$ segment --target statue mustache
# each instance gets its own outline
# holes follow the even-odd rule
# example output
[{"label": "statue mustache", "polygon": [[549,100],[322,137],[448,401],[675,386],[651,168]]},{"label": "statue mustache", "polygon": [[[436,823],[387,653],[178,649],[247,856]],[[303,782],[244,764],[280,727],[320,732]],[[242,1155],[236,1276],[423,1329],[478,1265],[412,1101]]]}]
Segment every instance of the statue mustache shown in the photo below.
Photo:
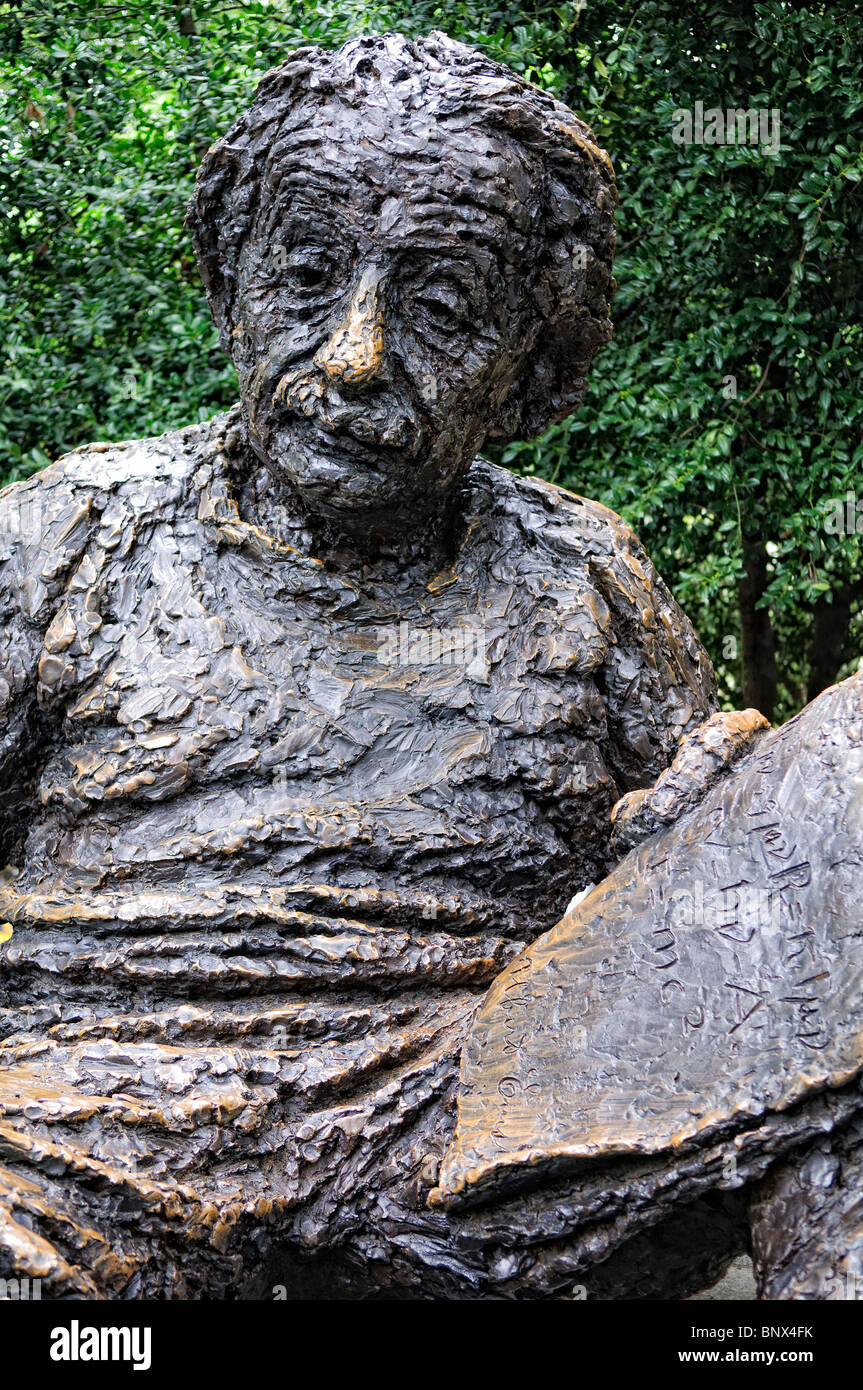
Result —
[{"label": "statue mustache", "polygon": [[346,400],[333,384],[306,367],[287,372],[280,377],[273,393],[273,404],[289,413],[302,416],[317,423],[334,435],[347,435],[363,444],[388,447],[412,454],[418,450],[422,439],[422,428],[419,416],[403,389],[391,386],[375,402]]}]

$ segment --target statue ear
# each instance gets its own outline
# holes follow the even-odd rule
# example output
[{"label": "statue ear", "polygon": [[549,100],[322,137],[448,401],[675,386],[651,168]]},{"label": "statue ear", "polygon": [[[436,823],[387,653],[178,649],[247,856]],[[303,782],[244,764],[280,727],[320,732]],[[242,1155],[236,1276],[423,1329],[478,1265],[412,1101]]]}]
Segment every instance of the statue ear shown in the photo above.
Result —
[{"label": "statue ear", "polygon": [[590,247],[568,232],[555,241],[535,283],[533,293],[540,327],[517,375],[495,415],[487,437],[504,442],[530,438],[577,409],[586,389],[588,368],[596,351],[611,338],[610,301],[615,285],[609,266],[597,257]]}]

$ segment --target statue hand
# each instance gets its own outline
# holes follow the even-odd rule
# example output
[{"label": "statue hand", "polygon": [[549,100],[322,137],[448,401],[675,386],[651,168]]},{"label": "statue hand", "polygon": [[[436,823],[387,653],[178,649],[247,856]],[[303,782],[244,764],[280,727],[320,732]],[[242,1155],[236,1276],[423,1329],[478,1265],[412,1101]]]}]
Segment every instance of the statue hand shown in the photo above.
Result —
[{"label": "statue hand", "polygon": [[718,713],[691,731],[682,739],[672,764],[660,775],[653,787],[626,793],[612,809],[612,848],[622,855],[659,829],[672,823],[698,803],[709,789],[772,726],[755,708],[740,712]]}]

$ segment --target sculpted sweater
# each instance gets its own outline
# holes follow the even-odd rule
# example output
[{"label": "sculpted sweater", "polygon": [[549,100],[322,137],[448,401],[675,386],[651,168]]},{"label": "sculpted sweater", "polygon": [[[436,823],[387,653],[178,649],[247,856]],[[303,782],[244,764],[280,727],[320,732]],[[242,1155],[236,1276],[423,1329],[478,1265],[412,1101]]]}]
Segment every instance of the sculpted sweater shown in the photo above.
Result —
[{"label": "sculpted sweater", "polygon": [[[450,566],[413,593],[391,580],[346,577],[246,517],[235,481],[243,447],[237,410],[154,440],[84,447],[0,496],[0,763],[2,859],[21,871],[0,889],[0,916],[14,931],[0,951],[0,1134],[7,1146],[10,1230],[62,1290],[190,1294],[179,1253],[152,1272],[148,1252],[173,1227],[223,1260],[236,1223],[303,1223],[304,1239],[328,1240],[338,1201],[339,1220],[424,1109],[450,1094],[461,1038],[483,992],[511,957],[560,917],[572,895],[609,869],[609,810],[622,793],[654,782],[684,734],[716,709],[714,674],[693,631],[627,526],[605,507],[477,460],[463,482],[461,536]],[[92,1206],[112,1202],[150,1215],[118,1242]],[[28,1192],[24,1224],[13,1214]]]}]

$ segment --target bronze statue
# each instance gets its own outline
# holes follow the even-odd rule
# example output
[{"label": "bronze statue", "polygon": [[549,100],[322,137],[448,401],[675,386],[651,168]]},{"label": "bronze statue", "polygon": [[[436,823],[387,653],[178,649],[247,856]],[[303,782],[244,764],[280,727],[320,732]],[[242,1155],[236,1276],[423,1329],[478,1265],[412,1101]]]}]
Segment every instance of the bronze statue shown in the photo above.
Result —
[{"label": "bronze statue", "polygon": [[[673,836],[692,821],[715,782],[732,787],[766,737],[760,715],[718,715],[710,660],[630,530],[606,508],[477,458],[484,440],[530,436],[577,406],[592,355],[610,334],[615,186],[609,160],[571,111],[479,54],[440,36],[358,39],[333,52],[303,48],[263,79],[251,108],[204,159],[188,220],[216,324],[238,370],[242,403],[218,419],[146,441],[81,448],[0,498],[2,860],[21,871],[0,890],[0,1028],[0,1270],[42,1278],[44,1296],[155,1297],[456,1297],[565,1295],[590,1266],[594,1297],[639,1296],[651,1256],[665,1243],[665,1296],[693,1289],[741,1247],[747,1226],[740,1184],[678,1177],[659,1193],[668,1126],[651,1128],[653,1154],[613,1173],[599,1161],[573,1198],[570,1147],[542,1154],[531,1183],[498,1115],[493,1182],[473,1184],[469,1109],[485,1083],[470,1070],[501,972],[643,835]],[[745,1170],[747,1180],[827,1125],[811,1107]],[[595,1153],[612,1156],[627,1147],[611,1126]],[[467,1037],[461,1117],[455,1127],[458,1069]],[[852,1085],[845,1052],[830,1085]]]}]

